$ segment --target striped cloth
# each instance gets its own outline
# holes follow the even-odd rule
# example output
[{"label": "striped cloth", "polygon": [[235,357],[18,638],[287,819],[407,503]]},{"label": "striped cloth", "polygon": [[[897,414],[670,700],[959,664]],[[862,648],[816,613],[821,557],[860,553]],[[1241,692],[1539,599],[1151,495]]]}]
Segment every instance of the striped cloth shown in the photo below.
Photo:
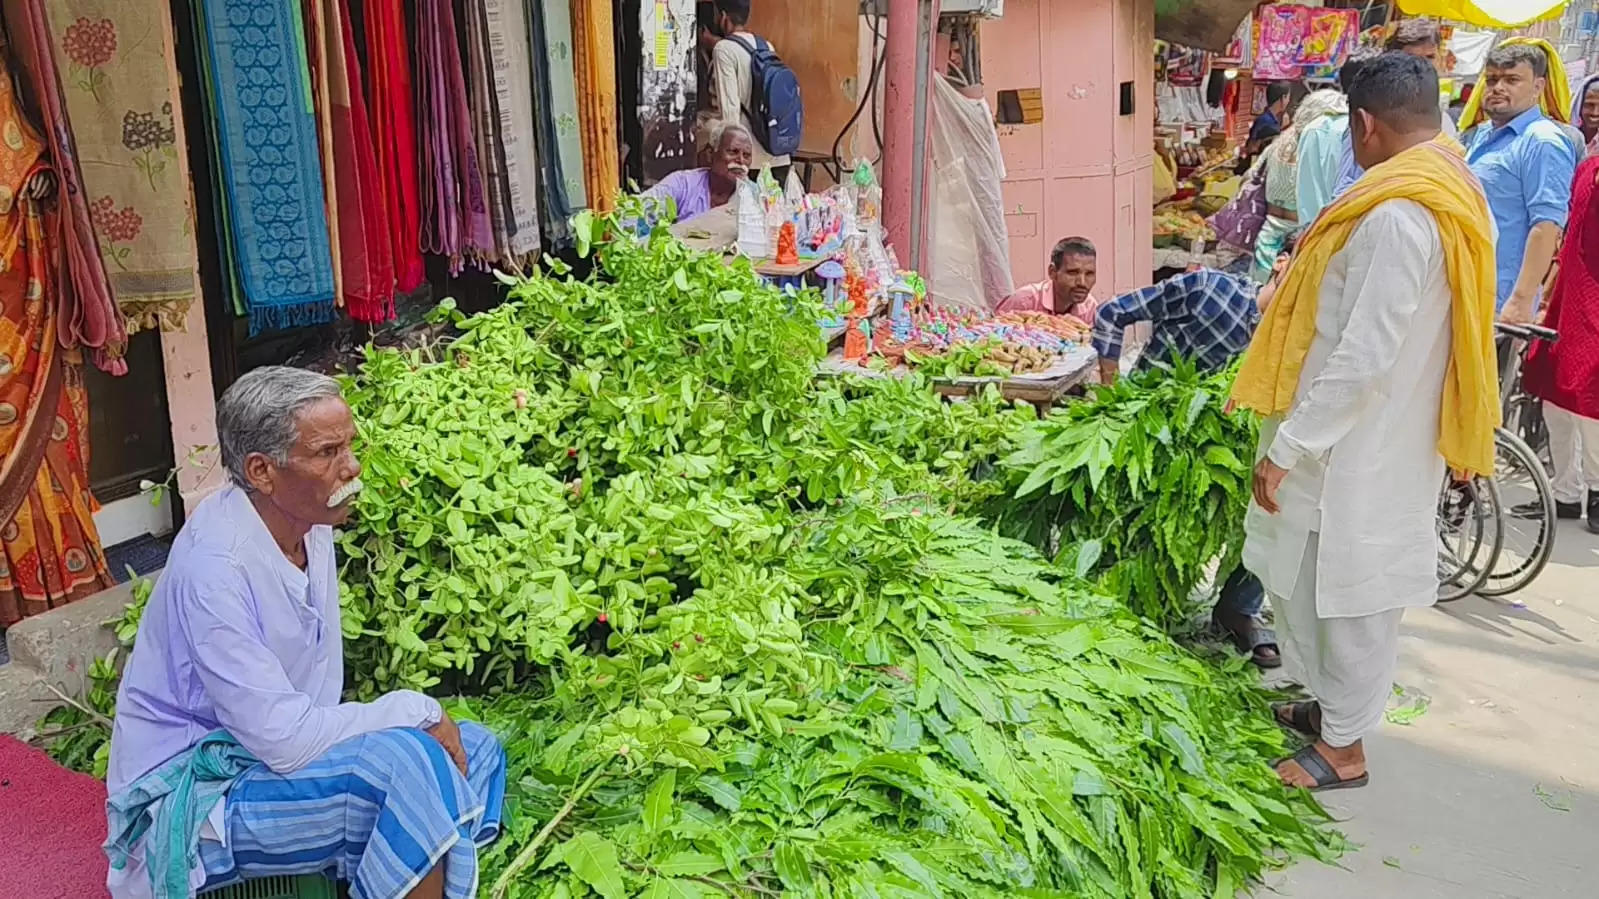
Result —
[{"label": "striped cloth", "polygon": [[388,729],[344,741],[301,770],[280,775],[258,765],[241,776],[229,790],[225,811],[225,843],[204,839],[199,845],[208,889],[268,876],[322,873],[348,883],[354,899],[406,896],[442,859],[446,867],[445,895],[451,899],[472,899],[478,890],[477,848],[492,841],[499,833],[505,790],[505,756],[497,740],[480,725],[465,721],[459,725],[470,773],[464,778],[435,739],[418,729]]}]

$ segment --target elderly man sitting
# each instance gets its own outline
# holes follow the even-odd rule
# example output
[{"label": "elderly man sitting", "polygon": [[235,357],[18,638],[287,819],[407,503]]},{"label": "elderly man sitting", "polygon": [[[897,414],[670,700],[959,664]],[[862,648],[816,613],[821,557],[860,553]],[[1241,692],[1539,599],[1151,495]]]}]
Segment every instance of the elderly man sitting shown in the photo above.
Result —
[{"label": "elderly man sitting", "polygon": [[307,371],[272,366],[251,371],[227,390],[218,405],[221,458],[232,483],[197,505],[175,542],[168,565],[149,601],[118,695],[108,777],[110,890],[114,897],[167,897],[264,876],[321,872],[348,882],[354,897],[473,897],[478,887],[476,849],[498,835],[505,784],[505,755],[493,736],[471,722],[456,725],[434,699],[412,691],[395,691],[368,703],[340,701],[344,670],[332,527],[343,523],[360,486],[360,466],[351,451],[355,426],[335,380]]}]

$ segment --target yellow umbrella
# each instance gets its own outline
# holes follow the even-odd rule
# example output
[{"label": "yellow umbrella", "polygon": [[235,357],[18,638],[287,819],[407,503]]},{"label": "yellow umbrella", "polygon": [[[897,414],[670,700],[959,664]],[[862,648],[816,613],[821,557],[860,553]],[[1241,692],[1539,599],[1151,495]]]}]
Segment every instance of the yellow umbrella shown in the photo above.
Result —
[{"label": "yellow umbrella", "polygon": [[[1545,115],[1559,123],[1569,123],[1572,106],[1572,95],[1562,60],[1554,47],[1545,40],[1519,37],[1505,40],[1499,46],[1525,44],[1537,47],[1543,51],[1548,61],[1548,71],[1545,88],[1540,99],[1540,104]],[[1483,120],[1484,116],[1481,110],[1481,99],[1484,88],[1485,73],[1478,78],[1472,93],[1463,110],[1458,123],[1459,129],[1463,133]]]},{"label": "yellow umbrella", "polygon": [[1432,17],[1490,29],[1514,29],[1537,21],[1559,17],[1568,0],[1472,0],[1398,0],[1399,9],[1407,15]]}]

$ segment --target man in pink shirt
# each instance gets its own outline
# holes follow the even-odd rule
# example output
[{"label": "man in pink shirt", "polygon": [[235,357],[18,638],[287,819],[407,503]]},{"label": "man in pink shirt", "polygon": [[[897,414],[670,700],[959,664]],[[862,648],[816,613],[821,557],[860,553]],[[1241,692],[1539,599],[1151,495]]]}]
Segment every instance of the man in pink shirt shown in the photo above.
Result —
[{"label": "man in pink shirt", "polygon": [[1069,314],[1085,323],[1092,323],[1098,304],[1091,292],[1096,282],[1097,253],[1092,243],[1084,237],[1068,237],[1057,243],[1051,253],[1046,280],[1022,286],[1000,303],[995,312],[1039,312],[1051,314]]}]

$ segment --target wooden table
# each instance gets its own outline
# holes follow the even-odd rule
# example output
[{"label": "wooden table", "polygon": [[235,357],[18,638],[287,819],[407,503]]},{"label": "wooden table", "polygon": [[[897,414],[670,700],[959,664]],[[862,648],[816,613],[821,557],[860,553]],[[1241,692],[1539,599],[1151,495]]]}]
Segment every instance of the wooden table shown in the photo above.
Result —
[{"label": "wooden table", "polygon": [[[997,385],[1005,399],[1032,403],[1044,414],[1072,389],[1086,382],[1095,368],[1097,356],[1089,347],[1077,347],[1045,372],[1022,376],[1002,377],[989,376],[981,377],[932,378],[933,387],[942,395],[954,397],[969,396],[990,385]],[[833,350],[818,366],[818,376],[837,377],[851,373],[867,377],[904,377],[909,370],[901,367],[888,371],[879,371],[844,361],[841,350]]]}]

